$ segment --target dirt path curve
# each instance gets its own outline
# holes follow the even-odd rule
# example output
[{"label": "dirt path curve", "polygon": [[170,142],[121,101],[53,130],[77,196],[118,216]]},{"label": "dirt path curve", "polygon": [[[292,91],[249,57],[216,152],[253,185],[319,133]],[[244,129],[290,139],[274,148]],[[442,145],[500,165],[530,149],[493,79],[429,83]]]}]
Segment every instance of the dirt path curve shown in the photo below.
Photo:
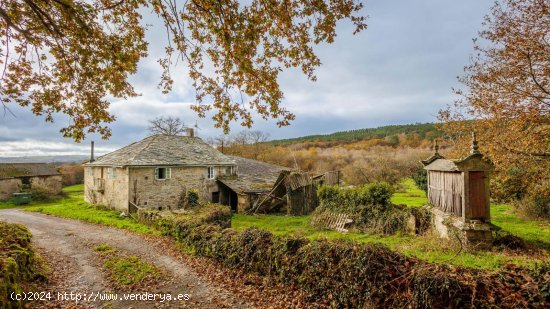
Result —
[{"label": "dirt path curve", "polygon": [[52,269],[53,285],[47,288],[56,294],[60,292],[71,292],[85,293],[111,291],[108,280],[105,276],[99,257],[93,248],[100,244],[108,244],[128,254],[135,255],[165,271],[168,275],[170,284],[164,286],[165,291],[152,290],[147,292],[154,293],[189,294],[189,300],[169,303],[133,301],[103,301],[77,302],[61,301],[54,302],[52,307],[93,308],[113,307],[118,308],[144,308],[159,307],[182,308],[247,308],[246,303],[221,288],[214,286],[202,279],[180,260],[164,252],[163,248],[144,237],[122,230],[37,213],[33,213],[15,209],[0,210],[0,220],[15,223],[21,223],[28,227],[33,235],[33,241]]}]

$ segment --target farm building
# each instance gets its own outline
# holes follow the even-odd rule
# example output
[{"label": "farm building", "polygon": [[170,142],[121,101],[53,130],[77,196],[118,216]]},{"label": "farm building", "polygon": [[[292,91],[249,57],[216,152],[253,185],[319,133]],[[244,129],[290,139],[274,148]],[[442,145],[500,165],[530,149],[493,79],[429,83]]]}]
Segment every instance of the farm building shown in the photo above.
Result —
[{"label": "farm building", "polygon": [[435,218],[434,225],[442,237],[449,238],[448,225],[462,231],[466,241],[472,243],[486,243],[491,241],[490,220],[490,213],[489,176],[494,166],[479,152],[478,143],[474,133],[470,155],[464,158],[456,160],[450,160],[445,158],[438,153],[438,145],[435,146],[435,153],[429,159],[422,161],[427,171],[428,185],[428,200],[431,205],[436,206],[434,210]]},{"label": "farm building", "polygon": [[236,165],[233,159],[224,155],[197,137],[191,136],[153,135],[142,140],[100,157],[85,164],[85,201],[95,204],[99,204],[122,211],[129,211],[130,204],[140,207],[159,209],[177,209],[183,206],[185,194],[189,190],[194,190],[198,192],[200,202],[215,200],[219,194],[216,178],[220,176],[236,175]]},{"label": "farm building", "polygon": [[308,214],[316,208],[318,204],[316,189],[320,184],[335,185],[339,183],[339,171],[329,172],[315,176],[299,171],[284,167],[235,156],[230,156],[237,164],[237,175],[218,177],[220,192],[220,203],[231,206],[234,211],[239,212],[261,213],[280,212],[285,210],[288,215],[301,215]]},{"label": "farm building", "polygon": [[179,209],[184,206],[186,193],[192,190],[198,192],[200,202],[214,202],[230,206],[236,212],[245,212],[252,208],[271,211],[290,205],[288,214],[299,214],[308,213],[317,206],[315,189],[317,184],[324,181],[335,181],[334,173],[329,173],[315,177],[283,167],[240,157],[225,155],[192,134],[188,136],[154,135],[93,160],[84,165],[85,200],[90,203],[102,205],[125,212],[132,212],[138,208],[167,209]]},{"label": "farm building", "polygon": [[0,200],[8,200],[12,197],[13,193],[35,189],[39,189],[50,193],[53,195],[60,194],[62,187],[62,176],[54,166],[44,163],[0,163]]},{"label": "farm building", "polygon": [[239,212],[244,212],[251,208],[260,197],[270,192],[282,172],[290,169],[283,167],[258,161],[235,156],[228,156],[236,163],[237,169],[237,175],[222,176],[217,179],[219,185],[220,191],[219,199],[214,200],[214,202],[219,202],[222,204],[231,206],[232,210]]}]

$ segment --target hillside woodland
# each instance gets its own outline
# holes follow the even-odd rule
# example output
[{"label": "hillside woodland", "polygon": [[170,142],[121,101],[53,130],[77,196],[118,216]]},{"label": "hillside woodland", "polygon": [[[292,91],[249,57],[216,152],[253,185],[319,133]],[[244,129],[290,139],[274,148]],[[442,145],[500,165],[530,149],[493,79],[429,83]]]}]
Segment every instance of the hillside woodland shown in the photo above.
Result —
[{"label": "hillside woodland", "polygon": [[[411,177],[419,170],[419,161],[429,156],[434,139],[443,135],[433,124],[417,124],[415,125],[392,126],[339,132],[327,135],[319,135],[265,142],[256,142],[242,138],[246,133],[239,133],[236,137],[224,139],[223,153],[237,155],[317,174],[337,170],[341,171],[341,179],[345,185],[357,185],[377,181],[383,181],[396,185],[402,178]],[[449,150],[442,146],[444,152]],[[220,150],[222,145],[217,145]]]}]

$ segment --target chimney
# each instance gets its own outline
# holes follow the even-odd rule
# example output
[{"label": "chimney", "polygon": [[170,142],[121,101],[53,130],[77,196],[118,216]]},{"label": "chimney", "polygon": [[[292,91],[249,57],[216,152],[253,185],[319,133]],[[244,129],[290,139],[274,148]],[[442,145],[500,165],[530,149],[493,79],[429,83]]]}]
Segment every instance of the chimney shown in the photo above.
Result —
[{"label": "chimney", "polygon": [[194,137],[194,129],[192,128],[188,128],[186,129],[187,133],[187,136],[190,137]]},{"label": "chimney", "polygon": [[94,154],[94,141],[91,141],[91,153],[90,162],[94,162],[95,161]]}]

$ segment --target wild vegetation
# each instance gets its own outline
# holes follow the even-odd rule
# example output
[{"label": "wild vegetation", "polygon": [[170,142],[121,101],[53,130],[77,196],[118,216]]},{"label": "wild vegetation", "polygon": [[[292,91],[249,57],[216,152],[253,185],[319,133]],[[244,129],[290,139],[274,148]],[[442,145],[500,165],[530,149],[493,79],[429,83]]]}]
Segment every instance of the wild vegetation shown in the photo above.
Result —
[{"label": "wild vegetation", "polygon": [[[392,184],[397,184],[401,179],[411,177],[418,168],[418,162],[431,154],[430,148],[435,137],[439,136],[440,132],[435,129],[433,124],[419,124],[407,126],[394,126],[372,129],[374,133],[369,133],[371,129],[357,130],[359,132],[367,132],[356,139],[351,138],[340,140],[335,139],[340,135],[347,136],[352,136],[355,131],[335,133],[335,137],[305,137],[295,144],[293,140],[283,141],[261,142],[239,139],[225,139],[223,153],[237,155],[291,168],[295,168],[314,173],[323,173],[329,171],[339,170],[345,184],[358,185],[376,181],[383,181]],[[220,150],[222,145],[216,144]]]},{"label": "wild vegetation", "polygon": [[480,148],[495,164],[498,171],[494,187],[495,197],[513,202],[524,214],[541,218],[550,218],[550,126],[550,42],[548,38],[550,26],[550,5],[549,1],[533,0],[504,0],[496,2],[487,16],[475,45],[475,52],[469,65],[465,67],[465,75],[458,79],[465,86],[455,90],[461,98],[439,114],[444,122],[442,128],[456,146],[454,149],[457,155],[463,154],[469,141],[469,132],[476,131],[480,140]]},{"label": "wild vegetation", "polygon": [[[505,246],[489,251],[462,250],[452,243],[443,245],[439,239],[398,233],[394,235],[351,233],[343,233],[318,229],[309,225],[310,216],[293,217],[270,215],[248,216],[231,214],[228,208],[220,205],[211,205],[204,207],[198,207],[181,215],[158,217],[158,211],[147,211],[142,218],[163,234],[173,236],[186,252],[213,258],[230,267],[236,267],[263,275],[274,282],[294,283],[321,302],[344,305],[355,305],[367,301],[375,304],[386,301],[415,306],[434,305],[452,298],[457,306],[472,300],[480,305],[522,305],[528,302],[545,304],[539,291],[544,291],[548,273],[547,264],[550,233],[550,227],[535,221],[527,221],[514,216],[512,207],[501,205],[493,205],[493,220],[503,231],[510,232],[522,238],[528,246],[518,251]],[[70,195],[57,201],[78,215],[78,219],[150,233],[151,228],[130,218],[118,218],[118,212],[98,209],[82,202],[82,186],[75,186],[64,189]],[[426,199],[423,191],[412,187],[412,179],[401,185],[400,195],[390,197],[392,202],[408,200],[418,204]],[[39,208],[44,212],[67,217],[55,203],[46,202],[25,207],[31,209]],[[473,290],[497,285],[501,288],[487,292],[495,298],[477,298],[471,294]],[[334,271],[318,273],[311,266],[311,261],[315,261],[318,267]],[[374,190],[386,193],[377,195],[383,203],[388,203],[386,190]],[[422,292],[427,288],[440,289],[443,294]],[[349,271],[350,276],[340,277],[342,268]],[[512,282],[525,285],[521,293]],[[494,294],[503,292],[513,296],[504,298]],[[324,293],[315,287],[314,282],[322,284]],[[340,297],[334,298],[338,289],[343,291]],[[361,273],[354,265],[360,261]],[[358,292],[371,296],[360,298]],[[227,229],[230,218],[233,229]],[[491,270],[472,270],[472,267]],[[468,266],[463,268],[447,264]],[[333,282],[346,282],[342,286]],[[129,261],[124,261],[120,264],[128,265]],[[409,286],[409,282],[415,282],[415,286]],[[111,248],[99,250],[109,252]],[[354,287],[362,286],[358,291]],[[290,272],[291,264],[294,270]]]},{"label": "wild vegetation", "polygon": [[25,226],[18,224],[12,224],[0,221],[0,308],[22,308],[24,304],[23,300],[12,299],[12,293],[23,293],[23,288],[35,282],[45,280],[44,270],[44,266],[39,258],[35,253],[31,243],[32,236]]},{"label": "wild vegetation", "polygon": [[[495,272],[427,263],[395,252],[384,246],[343,241],[312,241],[300,236],[277,236],[268,231],[250,228],[239,231],[208,223],[198,224],[189,224],[187,220],[171,221],[176,218],[162,218],[163,223],[154,225],[162,227],[163,234],[173,236],[186,252],[212,258],[228,266],[259,274],[274,283],[292,284],[307,292],[311,298],[334,307],[388,306],[421,308],[430,307],[443,307],[459,308],[472,304],[477,307],[513,307],[531,305],[543,307],[548,304],[547,296],[543,291],[548,288],[548,278],[550,271],[547,264],[537,265],[532,270],[506,269]],[[479,292],[488,297],[477,297]]]},{"label": "wild vegetation", "polygon": [[153,281],[157,279],[161,276],[161,271],[149,263],[142,260],[136,256],[128,256],[120,253],[114,248],[107,244],[99,245],[94,248],[102,259],[104,268],[106,269],[112,282],[114,282],[117,287],[140,284],[144,284],[149,281]]},{"label": "wild vegetation", "polygon": [[59,171],[62,176],[63,186],[70,186],[84,183],[84,168],[81,164],[73,163],[64,163],[59,167]]},{"label": "wild vegetation", "polygon": [[[336,214],[347,214],[348,218],[352,219],[354,223],[354,229],[368,233],[381,233],[386,234],[405,233],[409,232],[421,234],[425,232],[429,227],[431,218],[429,211],[425,208],[407,207],[404,205],[395,205],[390,202],[394,189],[389,184],[381,182],[382,183],[372,183],[350,189],[342,189],[338,187],[322,186],[318,189],[317,193],[319,198],[320,204],[315,210],[312,215],[312,223],[317,222],[324,217],[330,217]],[[408,226],[409,219],[414,221],[414,227]]]}]

